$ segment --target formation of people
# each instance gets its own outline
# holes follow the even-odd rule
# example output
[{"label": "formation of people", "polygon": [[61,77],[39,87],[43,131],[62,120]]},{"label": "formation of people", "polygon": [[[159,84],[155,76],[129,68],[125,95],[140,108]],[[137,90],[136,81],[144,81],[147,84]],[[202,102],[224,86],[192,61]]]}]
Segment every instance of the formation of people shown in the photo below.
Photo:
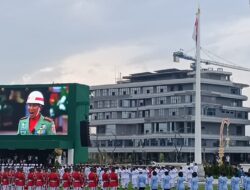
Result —
[{"label": "formation of people", "polygon": [[[127,167],[123,166],[119,167],[92,166],[88,165],[64,166],[57,169],[55,168],[45,168],[41,165],[29,165],[17,165],[10,167],[3,166],[0,174],[1,190],[21,190],[25,189],[32,190],[56,190],[60,188],[67,190],[71,189],[78,190],[87,188],[93,190],[100,188],[104,190],[115,190],[119,188],[128,189],[130,183],[134,189],[144,190],[148,185],[151,190],[156,190],[160,187],[165,190],[175,189],[180,190],[185,190],[187,187],[192,190],[199,190],[199,180],[197,174],[198,170],[198,166],[196,165],[177,168],[172,166],[162,167]],[[250,175],[240,176],[239,173],[235,173],[235,176],[231,178],[231,190],[239,190],[241,185],[246,190],[250,190]],[[218,179],[218,190],[228,190],[229,179],[228,179],[223,171]],[[212,175],[208,174],[205,180],[205,190],[213,190],[214,179]]]}]

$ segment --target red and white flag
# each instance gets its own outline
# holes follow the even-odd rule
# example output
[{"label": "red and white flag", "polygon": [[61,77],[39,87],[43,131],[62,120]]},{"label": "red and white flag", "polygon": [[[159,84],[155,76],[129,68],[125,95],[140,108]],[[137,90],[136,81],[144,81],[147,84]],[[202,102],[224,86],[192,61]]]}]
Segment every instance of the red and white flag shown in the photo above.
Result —
[{"label": "red and white flag", "polygon": [[197,44],[198,35],[199,31],[198,32],[199,28],[199,17],[200,11],[198,8],[198,11],[196,15],[196,18],[194,27],[193,36],[192,34],[193,41],[194,39]]},{"label": "red and white flag", "polygon": [[196,19],[195,23],[192,37],[194,41],[195,40],[197,42],[198,26],[199,23],[197,22],[199,22],[197,16]]}]

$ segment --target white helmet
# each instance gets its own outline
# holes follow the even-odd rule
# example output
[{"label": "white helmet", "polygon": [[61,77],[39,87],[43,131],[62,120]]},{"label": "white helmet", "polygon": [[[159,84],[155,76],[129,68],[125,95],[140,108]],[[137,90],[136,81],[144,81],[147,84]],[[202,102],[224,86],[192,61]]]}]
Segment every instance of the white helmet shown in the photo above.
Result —
[{"label": "white helmet", "polygon": [[41,92],[37,91],[34,91],[29,94],[26,104],[27,102],[27,104],[30,103],[44,105],[44,98]]}]

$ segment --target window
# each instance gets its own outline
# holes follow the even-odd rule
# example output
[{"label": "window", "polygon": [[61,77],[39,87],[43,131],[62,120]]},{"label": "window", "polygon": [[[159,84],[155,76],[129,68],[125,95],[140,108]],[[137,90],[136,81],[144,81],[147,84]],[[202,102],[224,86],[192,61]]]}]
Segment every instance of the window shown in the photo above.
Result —
[{"label": "window", "polygon": [[185,103],[188,103],[192,102],[191,95],[185,95]]},{"label": "window", "polygon": [[131,107],[136,107],[136,100],[131,100]]},{"label": "window", "polygon": [[184,122],[178,122],[179,126],[178,124],[178,130],[180,133],[184,133]]},{"label": "window", "polygon": [[242,135],[242,127],[240,126],[236,126],[236,135]]},{"label": "window", "polygon": [[97,114],[98,120],[102,120],[103,118],[103,113],[99,113]]},{"label": "window", "polygon": [[111,100],[110,105],[110,107],[114,108],[117,107],[117,100]]},{"label": "window", "polygon": [[124,146],[127,147],[132,147],[133,146],[133,142],[130,138],[129,140],[124,140]]},{"label": "window", "polygon": [[158,93],[162,93],[167,92],[167,86],[157,86],[156,89],[157,94]]},{"label": "window", "polygon": [[101,90],[99,89],[95,91],[95,95],[97,96],[101,96]]},{"label": "window", "polygon": [[122,88],[120,89],[119,90],[119,95],[129,95],[129,88]]},{"label": "window", "polygon": [[111,112],[111,119],[117,119],[117,112]]},{"label": "window", "polygon": [[242,118],[242,112],[238,112],[237,114],[237,118]]},{"label": "window", "polygon": [[109,100],[105,100],[104,103],[104,108],[110,108],[110,101]]},{"label": "window", "polygon": [[171,86],[170,89],[170,91],[174,91],[174,86]]},{"label": "window", "polygon": [[97,126],[97,134],[105,134],[106,128],[104,125],[99,125],[101,126]]},{"label": "window", "polygon": [[216,112],[215,108],[208,108],[207,111],[207,115],[210,116],[214,116]]},{"label": "window", "polygon": [[97,114],[92,114],[91,118],[94,120],[97,120]]},{"label": "window", "polygon": [[144,94],[148,94],[153,93],[153,87],[142,87],[143,93]]},{"label": "window", "polygon": [[123,145],[122,140],[115,140],[114,144],[116,148],[117,147],[122,147],[122,143]]},{"label": "window", "polygon": [[179,111],[178,108],[170,108],[169,111],[169,116],[178,116],[179,115]]},{"label": "window", "polygon": [[108,140],[108,147],[112,147],[113,145],[113,141],[112,140]]},{"label": "window", "polygon": [[111,113],[107,112],[105,114],[105,119],[110,119],[110,114]]},{"label": "window", "polygon": [[122,107],[129,107],[129,102],[130,104],[129,100],[122,100]]},{"label": "window", "polygon": [[235,88],[232,88],[231,90],[231,94],[239,94],[239,89]]},{"label": "window", "polygon": [[159,109],[159,116],[164,116],[165,114],[164,109]]},{"label": "window", "polygon": [[131,94],[137,95],[135,94],[140,94],[140,88],[131,88]]},{"label": "window", "polygon": [[104,89],[103,88],[102,93],[103,96],[107,96],[108,94],[108,89]]},{"label": "window", "polygon": [[193,129],[192,123],[188,122],[187,125],[187,133],[192,133],[192,127]]},{"label": "window", "polygon": [[162,138],[158,140],[160,140],[160,146],[166,146],[166,142],[164,138],[163,140]]},{"label": "window", "polygon": [[171,96],[171,101],[170,99],[171,103],[172,104],[177,104],[181,103],[181,96]]},{"label": "window", "polygon": [[184,138],[184,146],[189,146],[188,143],[188,138]]},{"label": "window", "polygon": [[109,92],[109,96],[114,96],[118,95],[118,89],[110,89]]},{"label": "window", "polygon": [[129,115],[128,112],[122,112],[122,119],[127,119]]},{"label": "window", "polygon": [[156,99],[157,102],[156,103],[157,105],[166,104],[167,104],[167,98],[165,97],[160,97]]},{"label": "window", "polygon": [[178,85],[178,91],[182,91],[183,90],[183,86],[182,85]]},{"label": "window", "polygon": [[155,127],[157,128],[155,128],[156,132],[159,132],[159,123],[154,123],[157,125]]},{"label": "window", "polygon": [[144,100],[139,100],[139,106],[144,106]]},{"label": "window", "polygon": [[158,146],[158,140],[156,139],[150,139],[151,143],[151,146]]},{"label": "window", "polygon": [[98,101],[97,104],[97,108],[103,108],[103,101]]}]

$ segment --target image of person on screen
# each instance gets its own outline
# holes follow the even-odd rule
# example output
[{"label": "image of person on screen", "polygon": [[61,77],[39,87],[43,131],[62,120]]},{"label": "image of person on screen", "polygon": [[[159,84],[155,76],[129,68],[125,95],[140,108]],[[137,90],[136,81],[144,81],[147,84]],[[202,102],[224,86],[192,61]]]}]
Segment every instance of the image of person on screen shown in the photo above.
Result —
[{"label": "image of person on screen", "polygon": [[29,94],[29,95],[26,102],[29,115],[29,116],[24,117],[19,120],[18,129],[18,130],[17,134],[22,135],[55,135],[56,133],[54,121],[51,118],[43,116],[41,113],[41,110],[44,105],[44,98],[42,93],[38,91],[34,91]]}]

